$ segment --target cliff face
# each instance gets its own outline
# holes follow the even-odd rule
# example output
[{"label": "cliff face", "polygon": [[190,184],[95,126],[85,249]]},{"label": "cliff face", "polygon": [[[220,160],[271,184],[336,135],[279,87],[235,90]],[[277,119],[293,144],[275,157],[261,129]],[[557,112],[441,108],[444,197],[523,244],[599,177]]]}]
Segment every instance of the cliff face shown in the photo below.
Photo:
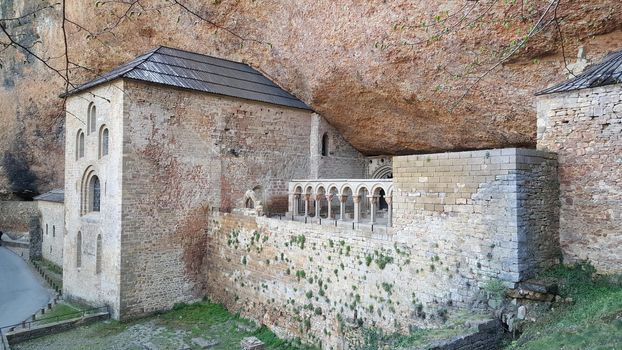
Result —
[{"label": "cliff face", "polygon": [[[297,1],[279,0],[231,1],[183,1],[148,0],[119,2],[67,0],[67,27],[72,82],[81,83],[156,46],[165,45],[250,63],[317,110],[358,149],[367,154],[394,154],[535,144],[535,113],[533,92],[566,78],[560,34],[568,63],[574,62],[577,46],[585,46],[589,59],[598,59],[608,51],[618,48],[622,34],[622,3],[616,0],[562,0],[554,11],[552,6],[526,45],[508,60],[498,64],[536,24],[549,5],[549,0],[499,1],[433,0],[355,1]],[[10,48],[0,54],[3,66],[0,91],[0,151],[24,165],[17,169],[5,161],[0,171],[0,186],[6,193],[25,170],[34,177],[32,183],[41,191],[62,184],[64,130],[61,100],[56,96],[64,90],[62,79],[43,65]],[[62,68],[64,64],[60,6],[39,12],[37,17],[8,23],[9,28],[20,33],[20,42],[31,46],[54,67]],[[0,17],[16,17],[40,7],[41,1],[5,0],[0,7]],[[554,12],[558,18],[559,31],[553,22]]]}]

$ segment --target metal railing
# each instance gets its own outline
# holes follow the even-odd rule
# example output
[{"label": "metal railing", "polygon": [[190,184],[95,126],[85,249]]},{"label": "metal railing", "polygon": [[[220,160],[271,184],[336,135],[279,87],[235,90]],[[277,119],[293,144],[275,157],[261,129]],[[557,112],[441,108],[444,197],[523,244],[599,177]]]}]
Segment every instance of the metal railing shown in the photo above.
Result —
[{"label": "metal railing", "polygon": [[41,318],[37,319],[35,314],[28,320],[23,321],[17,324],[1,327],[0,328],[0,336],[8,332],[12,332],[18,330],[28,330],[35,326],[53,323],[60,321],[73,319],[78,318],[83,318],[89,315],[92,315],[100,313],[109,313],[108,306],[102,306],[100,307],[77,311],[55,316]]}]

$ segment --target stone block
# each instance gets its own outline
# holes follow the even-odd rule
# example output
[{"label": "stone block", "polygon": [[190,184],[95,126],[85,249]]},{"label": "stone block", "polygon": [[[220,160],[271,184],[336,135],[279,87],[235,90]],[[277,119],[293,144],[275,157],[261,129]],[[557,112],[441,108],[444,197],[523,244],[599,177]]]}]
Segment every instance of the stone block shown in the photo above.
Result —
[{"label": "stone block", "polygon": [[255,337],[247,337],[242,339],[240,344],[242,349],[243,350],[264,350],[265,348],[264,344],[262,341]]}]

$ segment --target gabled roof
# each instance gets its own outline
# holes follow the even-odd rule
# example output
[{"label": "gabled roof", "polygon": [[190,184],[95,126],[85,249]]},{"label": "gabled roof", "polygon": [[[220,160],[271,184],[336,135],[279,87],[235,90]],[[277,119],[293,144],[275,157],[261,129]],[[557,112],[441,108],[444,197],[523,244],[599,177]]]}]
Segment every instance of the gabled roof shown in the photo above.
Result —
[{"label": "gabled roof", "polygon": [[38,201],[46,201],[53,202],[64,203],[64,190],[60,189],[55,189],[40,195],[33,198],[33,200]]},{"label": "gabled roof", "polygon": [[126,78],[216,94],[264,102],[279,105],[303,109],[312,110],[306,104],[291,94],[285,91],[258,71],[246,64],[162,46],[152,50],[114,69],[107,73],[73,89],[63,96],[72,95],[118,78]]},{"label": "gabled roof", "polygon": [[622,83],[622,50],[619,50],[608,55],[599,63],[588,67],[585,71],[574,78],[543,90],[536,93],[536,95],[540,95],[560,92],[564,92],[589,88],[593,88],[608,85]]}]

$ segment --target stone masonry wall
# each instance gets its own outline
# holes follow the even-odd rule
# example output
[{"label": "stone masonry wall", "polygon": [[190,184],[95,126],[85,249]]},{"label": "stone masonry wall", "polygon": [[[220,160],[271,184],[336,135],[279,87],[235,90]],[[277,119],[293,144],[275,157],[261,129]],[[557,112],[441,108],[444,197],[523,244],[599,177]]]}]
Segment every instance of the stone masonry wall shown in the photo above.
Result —
[{"label": "stone masonry wall", "polygon": [[[236,214],[215,215],[210,223],[207,245],[207,292],[211,298],[268,326],[283,336],[296,336],[317,343],[322,342],[324,348],[343,349],[343,326],[347,323],[378,327],[390,332],[407,332],[409,325],[428,327],[441,324],[445,314],[452,315],[455,308],[471,307],[488,281],[498,279],[510,285],[554,263],[557,257],[555,204],[556,165],[554,155],[530,150],[507,149],[486,151],[394,157],[394,226],[386,234]],[[543,213],[532,215],[520,212],[520,205]],[[553,191],[543,190],[552,185]]]},{"label": "stone masonry wall", "polygon": [[[91,90],[67,99],[65,125],[65,222],[66,232],[63,251],[63,293],[65,297],[86,302],[96,306],[109,305],[114,317],[119,317],[119,288],[121,252],[121,173],[122,169],[123,111],[124,85],[120,80],[102,85]],[[86,173],[92,169],[100,181],[100,212],[81,213],[81,204],[83,195],[81,187]],[[105,125],[109,131],[109,154],[99,158],[99,131]],[[96,132],[87,132],[87,113],[90,102],[96,106]],[[84,157],[76,157],[78,130],[84,131],[85,137]],[[101,272],[96,271],[98,257],[97,242],[99,236],[102,242],[99,259],[101,263]],[[81,237],[81,250],[78,250],[78,233]],[[78,267],[78,256],[81,256],[81,263]]]},{"label": "stone masonry wall", "polygon": [[[394,225],[398,234],[413,235],[419,242],[416,255],[431,257],[437,256],[449,260],[470,272],[459,275],[472,285],[484,275],[499,278],[507,282],[517,282],[533,275],[540,269],[554,264],[559,256],[557,227],[558,215],[558,191],[556,158],[554,154],[532,150],[508,149],[397,157],[393,157],[394,185],[397,190],[393,195]],[[459,257],[451,256],[459,251]]]},{"label": "stone masonry wall", "polygon": [[[337,130],[318,114],[313,114],[312,119],[310,140],[311,172],[305,178],[319,178],[330,179],[365,178],[365,157],[354,148],[341,136]],[[328,138],[327,147],[327,155],[322,156],[322,139],[325,134]]]},{"label": "stone masonry wall", "polygon": [[538,122],[537,149],[558,153],[559,157],[560,197],[561,201],[560,224],[560,241],[565,261],[570,263],[582,260],[589,260],[600,272],[613,273],[622,273],[622,85],[612,85],[593,89],[587,89],[571,92],[540,96],[537,104]]},{"label": "stone masonry wall", "polygon": [[63,248],[65,232],[64,217],[64,203],[41,201],[37,201],[40,215],[40,226],[43,232],[42,237],[42,254],[43,258],[61,267],[63,266]]},{"label": "stone masonry wall", "polygon": [[27,232],[31,215],[36,215],[36,203],[31,201],[0,201],[0,230],[7,232]]},{"label": "stone masonry wall", "polygon": [[[266,213],[286,212],[287,206],[287,180],[308,176],[310,165],[310,138],[312,126],[312,112],[262,103],[161,86],[128,81],[125,85],[123,152],[123,213],[121,297],[122,318],[132,317],[172,307],[176,303],[203,296],[204,284],[203,262],[210,257],[204,253],[208,213],[213,207],[225,211],[244,207],[245,192],[256,189]],[[352,158],[359,163],[355,153]]]}]

